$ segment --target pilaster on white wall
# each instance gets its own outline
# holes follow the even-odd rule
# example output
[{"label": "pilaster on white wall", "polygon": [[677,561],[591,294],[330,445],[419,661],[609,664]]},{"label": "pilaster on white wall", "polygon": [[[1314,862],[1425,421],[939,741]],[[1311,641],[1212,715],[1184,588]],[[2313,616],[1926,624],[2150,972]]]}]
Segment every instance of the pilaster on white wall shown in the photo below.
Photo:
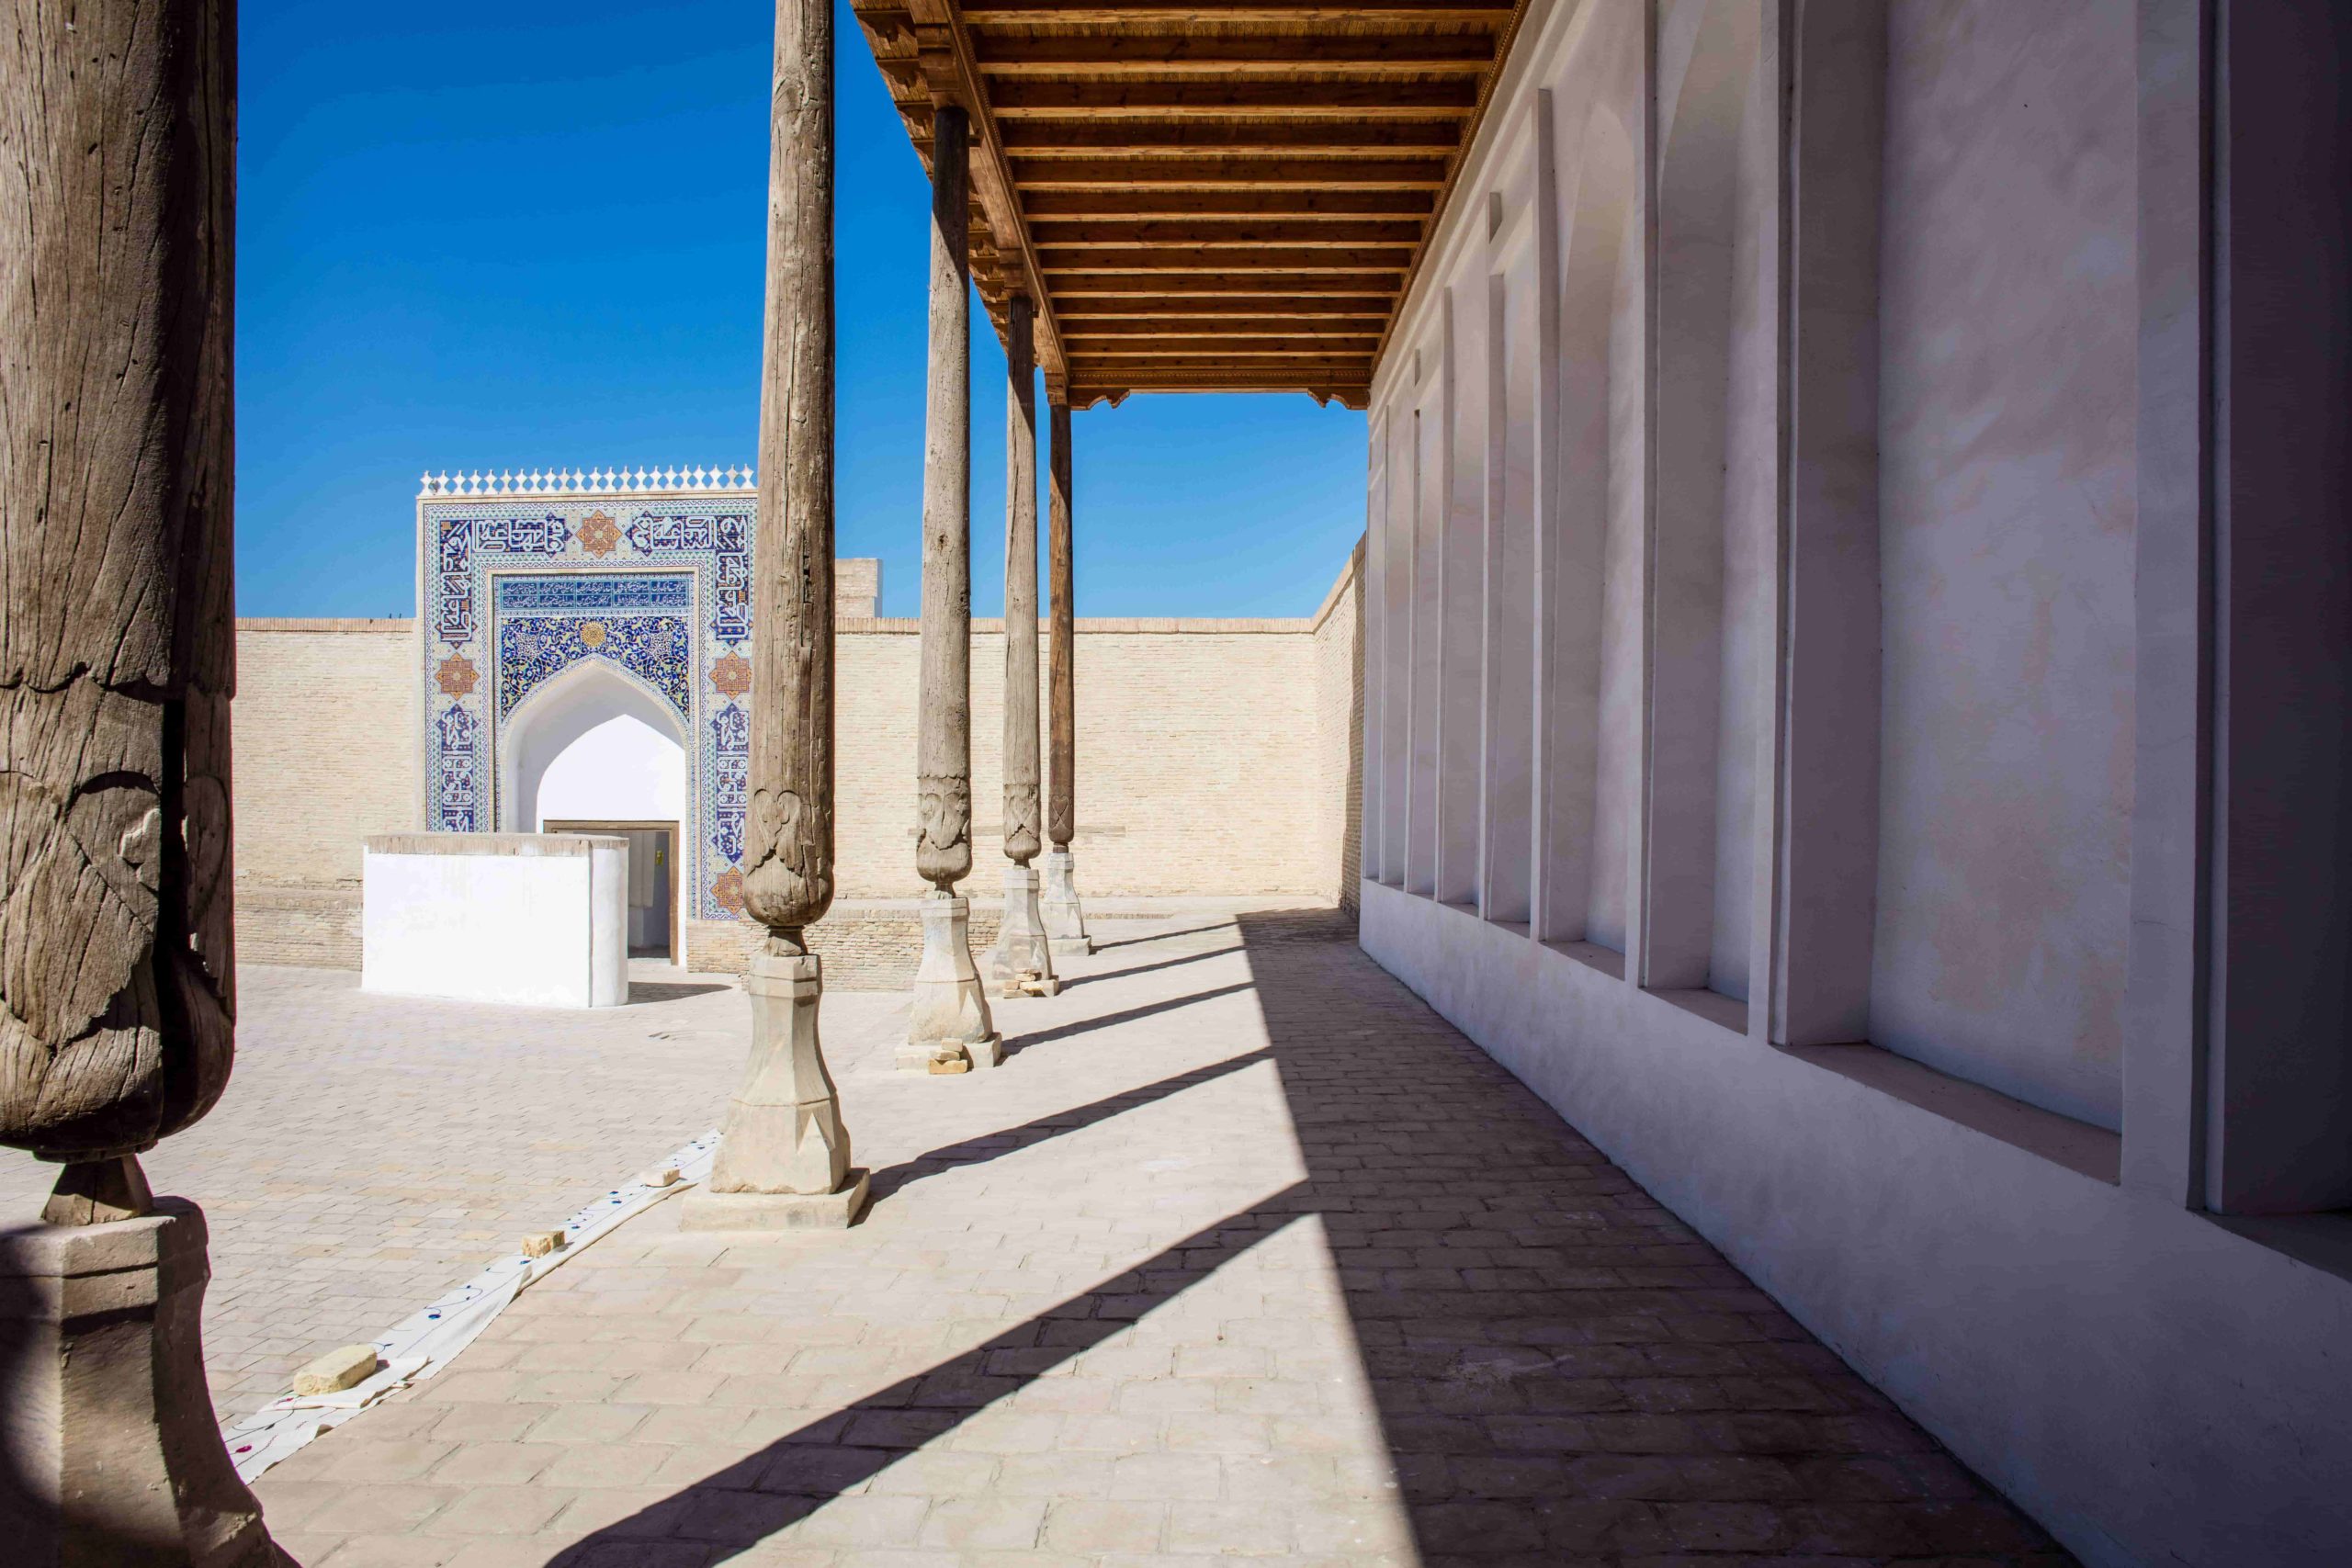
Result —
[{"label": "pilaster on white wall", "polygon": [[1413,495],[1415,419],[1408,397],[1391,401],[1381,421],[1385,440],[1382,486],[1385,580],[1376,613],[1383,621],[1382,745],[1381,882],[1400,888],[1406,886],[1410,803],[1410,761],[1412,741],[1414,581],[1416,566]]},{"label": "pilaster on white wall", "polygon": [[1358,823],[1360,874],[1374,881],[1385,881],[1385,787],[1383,739],[1385,711],[1386,617],[1380,612],[1385,597],[1386,529],[1385,418],[1376,409],[1368,419],[1366,518],[1362,602],[1365,607],[1362,636],[1363,721],[1360,765],[1362,807]]},{"label": "pilaster on white wall", "polygon": [[1441,902],[1468,906],[1476,901],[1479,875],[1482,754],[1486,740],[1481,693],[1483,652],[1484,507],[1487,334],[1483,267],[1470,267],[1445,292],[1438,390],[1438,565],[1437,847],[1432,892]]},{"label": "pilaster on white wall", "polygon": [[[1732,374],[1741,280],[1734,275],[1742,236],[1742,137],[1758,77],[1760,6],[1681,0],[1663,13],[1654,309],[1656,320],[1647,646],[1649,667],[1644,981],[1654,988],[1725,988],[1713,963],[1722,842],[1717,825],[1732,761],[1723,749],[1726,699],[1724,665],[1736,493],[1730,437],[1736,418]],[[1746,951],[1741,941],[1738,986],[1744,993]]]},{"label": "pilaster on white wall", "polygon": [[1491,252],[1487,278],[1487,395],[1485,513],[1483,800],[1479,908],[1484,919],[1522,926],[1530,919],[1533,852],[1532,815],[1534,710],[1535,511],[1535,367],[1540,352],[1535,300],[1535,211],[1532,148],[1522,144],[1512,172],[1490,197]]},{"label": "pilaster on white wall", "polygon": [[1443,551],[1450,474],[1448,337],[1442,314],[1426,347],[1414,356],[1422,363],[1412,405],[1411,502],[1413,570],[1410,736],[1405,881],[1406,891],[1435,897],[1439,878],[1445,642]]},{"label": "pilaster on white wall", "polygon": [[2344,395],[2344,366],[2352,359],[2352,212],[2341,195],[2352,152],[2343,86],[2352,69],[2352,16],[2341,8],[2144,0],[2140,7],[2137,615],[2140,621],[2132,845],[2132,930],[2123,1082],[2126,1180],[2165,1200],[2234,1216],[2303,1215],[2352,1207],[2352,908],[2344,893],[2352,827],[2352,426]]},{"label": "pilaster on white wall", "polygon": [[1878,840],[1881,670],[1878,471],[1879,355],[1878,289],[1887,16],[1877,6],[1807,3],[1796,9],[1789,157],[1789,447],[1784,738],[1779,769],[1780,908],[1770,1038],[1797,1047],[1868,1039]]}]

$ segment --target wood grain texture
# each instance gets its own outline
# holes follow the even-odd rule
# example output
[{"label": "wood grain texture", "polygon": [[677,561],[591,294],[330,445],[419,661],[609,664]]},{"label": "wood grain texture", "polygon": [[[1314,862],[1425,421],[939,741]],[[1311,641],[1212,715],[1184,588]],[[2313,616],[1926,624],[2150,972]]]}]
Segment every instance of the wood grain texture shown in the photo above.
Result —
[{"label": "wood grain texture", "polygon": [[771,953],[804,953],[803,929],[822,917],[832,900],[834,834],[833,446],[835,350],[833,337],[833,17],[827,0],[778,0],[774,74],[765,318],[756,537],[749,808],[742,864],[746,908],[770,933]]},{"label": "wood grain texture", "polygon": [[1068,851],[1074,837],[1075,802],[1074,579],[1072,500],[1071,411],[1067,398],[1057,396],[1051,400],[1048,562],[1050,620],[1049,681],[1050,699],[1050,793],[1047,812],[1047,836],[1056,851]]},{"label": "wood grain texture", "polygon": [[232,1060],[233,975],[228,708],[233,687],[232,569],[234,0],[17,0],[0,44],[0,1140],[54,1158],[107,1158],[142,1149],[204,1115],[226,1085]]},{"label": "wood grain texture", "polygon": [[[854,0],[854,8],[919,156],[933,163],[933,107],[953,103],[972,117],[975,277],[1000,336],[1009,342],[1013,298],[1033,301],[1037,357],[1048,384],[1101,396],[1126,390],[1305,389],[1362,406],[1394,316],[1472,141],[1524,14],[1524,0],[1407,0],[1349,7],[1308,0],[1219,0],[1165,5],[1070,0]],[[1193,353],[1159,364],[1114,361],[1098,335],[1072,331],[1079,310],[1108,290],[1170,298],[1237,285],[1279,308],[1332,291],[1384,296],[1362,361],[1281,370],[1235,356],[1209,333]]]},{"label": "wood grain texture", "polygon": [[967,215],[968,123],[963,109],[948,105],[937,109],[933,128],[933,195],[929,291],[929,369],[926,407],[921,622],[921,702],[918,723],[918,873],[943,891],[948,891],[971,870],[969,693],[970,595],[970,356]]},{"label": "wood grain texture", "polygon": [[1028,301],[1016,296],[1009,319],[1007,425],[1007,511],[1004,605],[1005,649],[1002,750],[1004,853],[1016,865],[1027,867],[1041,848],[1038,706],[1037,525],[1035,375]]}]

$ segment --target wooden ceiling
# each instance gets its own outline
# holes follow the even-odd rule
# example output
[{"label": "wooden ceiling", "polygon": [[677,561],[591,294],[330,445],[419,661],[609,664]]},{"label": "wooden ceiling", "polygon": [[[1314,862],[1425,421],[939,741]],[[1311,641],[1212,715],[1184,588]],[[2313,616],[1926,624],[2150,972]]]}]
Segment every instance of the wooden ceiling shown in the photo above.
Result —
[{"label": "wooden ceiling", "polygon": [[854,10],[926,170],[935,105],[961,105],[973,119],[971,265],[1001,337],[1013,294],[1037,301],[1037,355],[1052,393],[1079,408],[1139,391],[1300,390],[1362,408],[1386,337],[1515,32],[1527,0],[1398,0],[1344,6],[1297,0],[861,0]]}]

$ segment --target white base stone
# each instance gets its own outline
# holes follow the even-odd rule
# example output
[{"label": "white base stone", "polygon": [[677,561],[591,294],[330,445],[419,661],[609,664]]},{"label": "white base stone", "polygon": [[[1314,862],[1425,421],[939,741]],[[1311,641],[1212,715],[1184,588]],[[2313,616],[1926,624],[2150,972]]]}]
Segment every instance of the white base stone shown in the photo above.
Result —
[{"label": "white base stone", "polygon": [[1085,956],[1095,951],[1086,928],[1082,908],[1074,882],[1074,858],[1068,849],[1050,850],[1044,858],[1039,909],[1043,925],[1049,941],[1049,951],[1055,956]]},{"label": "white base stone", "polygon": [[989,975],[1000,997],[1010,998],[1027,994],[1053,996],[1060,989],[1053,972],[1047,936],[1039,905],[1039,875],[1035,869],[1019,865],[1009,867],[1005,874],[1004,911],[998,942],[989,958]]},{"label": "white base stone", "polygon": [[369,837],[364,858],[361,987],[365,991],[546,1007],[602,1008],[627,1004],[628,839],[574,834],[473,834],[409,833]]},{"label": "white base stone", "polygon": [[858,1168],[850,1172],[847,1184],[839,1191],[814,1195],[712,1191],[704,1188],[681,1198],[680,1229],[695,1232],[766,1232],[813,1229],[846,1229],[862,1215],[870,1196],[869,1172]]},{"label": "white base stone", "polygon": [[927,1071],[930,1061],[969,1049],[978,1066],[980,1051],[972,1050],[996,1039],[984,987],[970,953],[968,902],[960,897],[934,890],[921,901],[924,944],[912,994],[908,1033],[898,1058],[900,1068]]}]

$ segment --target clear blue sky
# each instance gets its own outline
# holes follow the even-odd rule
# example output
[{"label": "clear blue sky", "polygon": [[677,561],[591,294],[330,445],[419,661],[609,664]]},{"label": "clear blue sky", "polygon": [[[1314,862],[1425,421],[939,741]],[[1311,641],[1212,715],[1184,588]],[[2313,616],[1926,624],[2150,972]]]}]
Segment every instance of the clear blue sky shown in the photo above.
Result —
[{"label": "clear blue sky", "polygon": [[[755,457],[772,7],[756,3],[506,0],[367,6],[342,0],[246,0],[242,8],[238,480],[239,613],[260,615],[406,615],[413,613],[413,495],[424,468],[748,464]],[[1363,527],[1364,417],[1303,397],[1159,397],[1075,415],[1079,612],[1088,615],[1302,615],[1313,611]],[[839,553],[884,558],[887,614],[914,615],[917,605],[928,187],[846,6],[838,13]],[[1004,360],[975,303],[974,547],[976,613],[1001,609]]]}]

